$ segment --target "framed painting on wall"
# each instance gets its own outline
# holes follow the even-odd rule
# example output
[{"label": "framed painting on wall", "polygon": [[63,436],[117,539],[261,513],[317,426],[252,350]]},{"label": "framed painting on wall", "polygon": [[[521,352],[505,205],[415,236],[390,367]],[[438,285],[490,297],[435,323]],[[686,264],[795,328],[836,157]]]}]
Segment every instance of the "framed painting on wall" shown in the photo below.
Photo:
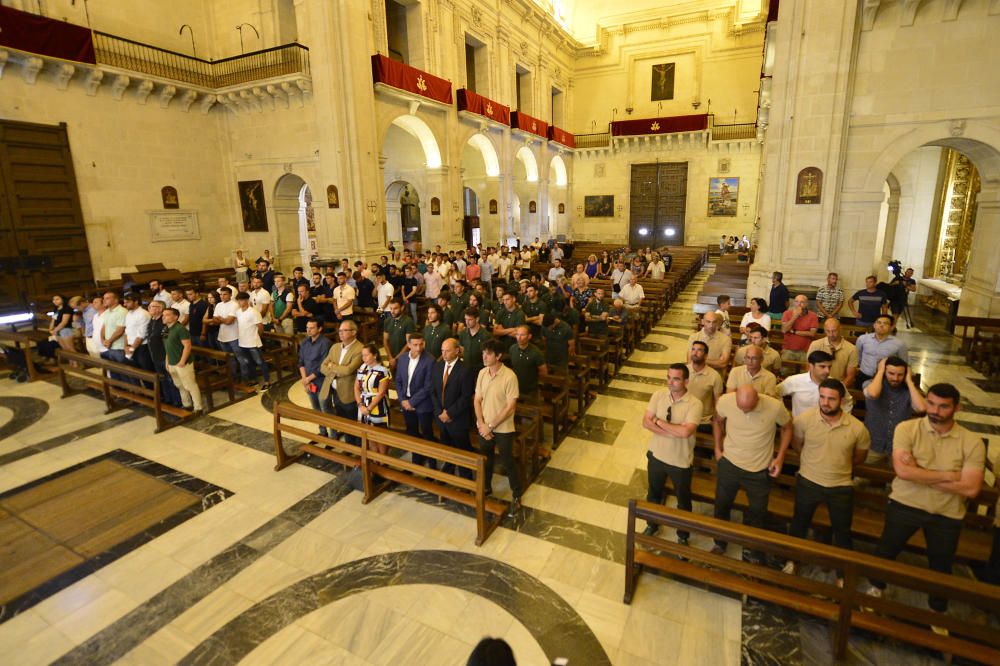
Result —
[{"label": "framed painting on wall", "polygon": [[738,197],[739,177],[715,177],[710,179],[708,198],[708,217],[736,217]]},{"label": "framed painting on wall", "polygon": [[800,171],[797,177],[796,196],[795,204],[820,204],[822,199],[822,189],[823,173],[818,167],[806,167]]},{"label": "framed painting on wall", "polygon": [[652,66],[651,91],[651,101],[655,101],[670,100],[674,99],[674,93],[675,63],[660,63]]},{"label": "framed painting on wall", "polygon": [[327,188],[327,194],[328,208],[339,208],[339,193],[337,187],[334,185],[329,185]]},{"label": "framed painting on wall", "polygon": [[267,232],[268,228],[263,187],[263,183],[260,179],[252,181],[239,181],[238,185],[244,232]]},{"label": "framed painting on wall", "polygon": [[558,214],[565,214],[565,204],[563,203],[559,203],[558,206]]},{"label": "framed painting on wall", "polygon": [[584,217],[614,217],[614,195],[586,195],[584,198]]},{"label": "framed painting on wall", "polygon": [[530,201],[529,202],[529,213],[533,214],[537,212],[537,206],[536,201],[532,200]]},{"label": "framed painting on wall", "polygon": [[496,215],[498,211],[498,203],[496,199],[491,199],[489,202],[489,214]]}]

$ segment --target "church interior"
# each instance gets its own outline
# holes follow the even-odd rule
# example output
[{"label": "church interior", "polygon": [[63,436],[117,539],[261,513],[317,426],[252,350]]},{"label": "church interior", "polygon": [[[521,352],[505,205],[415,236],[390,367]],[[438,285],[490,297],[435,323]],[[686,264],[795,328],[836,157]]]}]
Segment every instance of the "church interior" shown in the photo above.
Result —
[{"label": "church interior", "polygon": [[[625,7],[594,0],[0,0],[0,643],[14,664],[386,664],[743,665],[1000,663],[1000,487],[993,472],[1000,444],[1000,210],[1000,70],[1000,0],[634,0]],[[760,425],[764,463],[737,459]],[[846,465],[846,482],[821,483],[814,474]]]}]

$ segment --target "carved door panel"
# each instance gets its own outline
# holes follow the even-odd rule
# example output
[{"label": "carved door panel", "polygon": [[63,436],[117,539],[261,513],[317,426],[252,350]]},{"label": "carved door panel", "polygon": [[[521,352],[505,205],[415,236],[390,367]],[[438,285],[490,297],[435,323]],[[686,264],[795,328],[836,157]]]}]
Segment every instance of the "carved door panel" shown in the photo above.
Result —
[{"label": "carved door panel", "polygon": [[93,273],[65,125],[50,126],[0,120],[0,275],[0,305],[21,305],[46,300],[58,292],[69,296],[93,289]]},{"label": "carved door panel", "polygon": [[630,194],[630,219],[629,242],[632,247],[641,246],[683,245],[686,207],[687,162],[633,165]]}]

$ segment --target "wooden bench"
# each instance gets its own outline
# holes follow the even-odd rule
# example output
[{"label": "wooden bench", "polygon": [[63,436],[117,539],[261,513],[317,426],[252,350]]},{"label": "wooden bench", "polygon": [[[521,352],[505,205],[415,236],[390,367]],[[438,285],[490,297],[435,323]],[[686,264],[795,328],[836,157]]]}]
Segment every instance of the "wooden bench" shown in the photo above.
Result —
[{"label": "wooden bench", "polygon": [[298,340],[296,336],[283,333],[271,332],[265,332],[261,334],[262,350],[263,356],[271,371],[276,372],[278,382],[282,381],[285,376],[292,377],[298,377]]},{"label": "wooden bench", "polygon": [[[156,425],[156,434],[193,417],[194,412],[162,403],[160,397],[160,376],[156,373],[140,369],[133,366],[93,357],[87,354],[58,350],[57,363],[63,398],[80,392],[70,384],[69,379],[74,378],[83,381],[86,388],[92,388],[101,392],[106,404],[106,414],[120,408],[115,399],[123,399],[153,409]],[[177,421],[171,423],[165,419],[166,414],[176,417]],[[112,373],[124,378],[113,377]]]},{"label": "wooden bench", "polygon": [[0,330],[0,342],[6,342],[13,343],[13,348],[19,350],[24,356],[29,382],[50,377],[55,370],[44,365],[40,366],[34,361],[33,349],[37,348],[38,344],[48,339],[49,335],[47,330],[25,328],[20,330]]},{"label": "wooden bench", "polygon": [[570,382],[568,377],[550,374],[539,378],[539,390],[541,401],[538,405],[531,405],[538,408],[544,421],[548,421],[552,428],[552,447],[556,448],[571,426],[568,416],[569,402],[569,388]]},{"label": "wooden bench", "polygon": [[[236,381],[230,361],[231,354],[210,348],[198,346],[192,346],[192,354],[195,365],[195,375],[205,406],[205,411],[210,412],[216,409],[214,398],[214,391],[224,391],[228,396],[228,404],[236,403]],[[247,393],[248,398],[253,393]]]},{"label": "wooden bench", "polygon": [[[500,523],[507,508],[507,503],[486,496],[485,489],[490,480],[485,479],[486,459],[482,454],[464,451],[424,440],[391,430],[325,414],[281,400],[274,407],[274,432],[277,463],[275,470],[281,470],[307,453],[353,468],[361,469],[364,492],[363,503],[367,504],[387,489],[393,481],[458,502],[475,510],[477,531],[476,546],[481,545]],[[472,479],[418,465],[391,453],[381,453],[375,446],[388,447],[404,454],[423,455],[471,472]],[[318,435],[285,421],[295,420],[329,428],[361,440],[357,445]],[[284,447],[285,434],[301,437],[313,442],[302,444],[299,453],[289,456]]]},{"label": "wooden bench", "polygon": [[[924,594],[931,594],[970,605],[982,614],[1000,612],[1000,588],[893,561],[641,501],[630,500],[626,540],[624,603],[630,604],[644,568],[662,571],[675,576],[776,604],[828,621],[831,625],[834,657],[845,658],[851,629],[861,629],[915,645],[983,663],[1000,663],[1000,635],[984,616],[976,622],[882,598],[871,597],[858,589],[864,580],[877,579]],[[782,559],[840,571],[846,581],[843,587],[775,570],[765,565],[750,563],[640,533],[639,520],[701,536],[721,540]],[[930,626],[945,627],[951,635],[938,635]]]}]

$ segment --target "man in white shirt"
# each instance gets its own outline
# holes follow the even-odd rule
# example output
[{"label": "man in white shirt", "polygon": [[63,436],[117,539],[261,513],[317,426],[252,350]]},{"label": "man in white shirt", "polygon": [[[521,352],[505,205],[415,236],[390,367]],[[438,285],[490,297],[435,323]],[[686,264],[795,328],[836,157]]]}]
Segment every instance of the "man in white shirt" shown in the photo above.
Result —
[{"label": "man in white shirt", "polygon": [[155,279],[149,282],[149,288],[153,295],[152,300],[158,300],[164,303],[164,307],[172,307],[173,301],[169,292],[164,288],[162,283],[159,280]]},{"label": "man in white shirt", "polygon": [[653,254],[654,258],[647,268],[647,276],[652,279],[659,280],[664,278],[666,271],[665,264],[658,254]]},{"label": "man in white shirt", "polygon": [[256,369],[259,369],[263,377],[262,391],[269,387],[269,369],[263,357],[261,339],[260,335],[263,330],[263,322],[260,313],[256,308],[250,307],[250,295],[241,291],[237,296],[238,309],[236,313],[237,337],[237,358],[243,383],[249,386],[256,383]]},{"label": "man in white shirt", "polygon": [[127,311],[125,319],[125,358],[134,365],[142,369],[153,371],[154,367],[146,342],[150,318],[148,312],[142,308],[140,297],[134,293],[128,293],[123,300],[123,304]]},{"label": "man in white shirt", "polygon": [[257,310],[265,327],[269,327],[272,321],[271,311],[272,309],[272,297],[269,291],[263,287],[263,283],[261,277],[255,277],[251,279],[252,290],[249,294],[250,298],[249,301],[251,307]]},{"label": "man in white shirt", "polygon": [[353,318],[353,309],[357,293],[355,288],[347,284],[347,275],[344,271],[337,275],[338,286],[333,291],[333,297],[334,301],[333,306],[335,318],[339,321]]},{"label": "man in white shirt", "polygon": [[564,252],[561,246],[559,246],[558,242],[555,242],[550,252],[550,261],[561,260],[565,258]]},{"label": "man in white shirt", "polygon": [[631,274],[627,285],[623,286],[619,294],[624,302],[626,308],[633,310],[637,310],[641,308],[641,303],[644,297],[644,291],[642,286],[638,284],[636,275]]},{"label": "man in white shirt", "polygon": [[228,291],[230,294],[230,299],[235,307],[235,300],[236,290],[233,286],[229,285],[228,279],[224,277],[219,277],[217,281],[218,287],[216,291],[220,294],[224,291]]},{"label": "man in white shirt", "polygon": [[[172,307],[178,312],[178,323],[187,328],[190,314],[190,303],[185,297],[182,289],[176,287],[171,290],[171,296],[173,303]],[[164,310],[168,309],[165,306]]]},{"label": "man in white shirt", "polygon": [[92,305],[96,311],[92,323],[93,333],[86,341],[87,352],[93,357],[100,358],[102,352],[106,352],[107,348],[102,344],[102,334],[104,326],[104,316],[106,309],[102,296],[96,296],[92,301]]},{"label": "man in white shirt", "polygon": [[500,280],[504,281],[508,280],[513,261],[509,253],[505,249],[498,259],[497,272]]},{"label": "man in white shirt", "polygon": [[217,341],[221,349],[232,354],[230,361],[231,370],[235,373],[238,353],[238,327],[236,316],[238,305],[230,296],[231,292],[228,287],[219,289],[220,302],[215,307],[210,322],[219,326]]},{"label": "man in white shirt", "polygon": [[617,286],[619,291],[626,285],[629,283],[632,276],[632,272],[626,268],[624,262],[618,261],[611,275],[611,280],[613,287]]},{"label": "man in white shirt", "polygon": [[554,283],[561,277],[565,277],[565,270],[562,266],[561,260],[555,259],[551,268],[549,269],[547,277],[550,282]]},{"label": "man in white shirt", "polygon": [[[829,378],[833,359],[829,354],[823,351],[812,351],[807,358],[807,372],[789,376],[776,387],[779,397],[791,396],[792,406],[792,416],[796,417],[808,409],[819,406],[819,389],[822,382]],[[844,413],[850,414],[853,409],[853,400],[850,393],[845,393],[840,406]]]},{"label": "man in white shirt", "polygon": [[376,289],[377,303],[377,312],[381,314],[387,311],[389,302],[392,300],[395,290],[392,284],[387,281],[387,275],[384,271],[377,274],[377,285]]}]

